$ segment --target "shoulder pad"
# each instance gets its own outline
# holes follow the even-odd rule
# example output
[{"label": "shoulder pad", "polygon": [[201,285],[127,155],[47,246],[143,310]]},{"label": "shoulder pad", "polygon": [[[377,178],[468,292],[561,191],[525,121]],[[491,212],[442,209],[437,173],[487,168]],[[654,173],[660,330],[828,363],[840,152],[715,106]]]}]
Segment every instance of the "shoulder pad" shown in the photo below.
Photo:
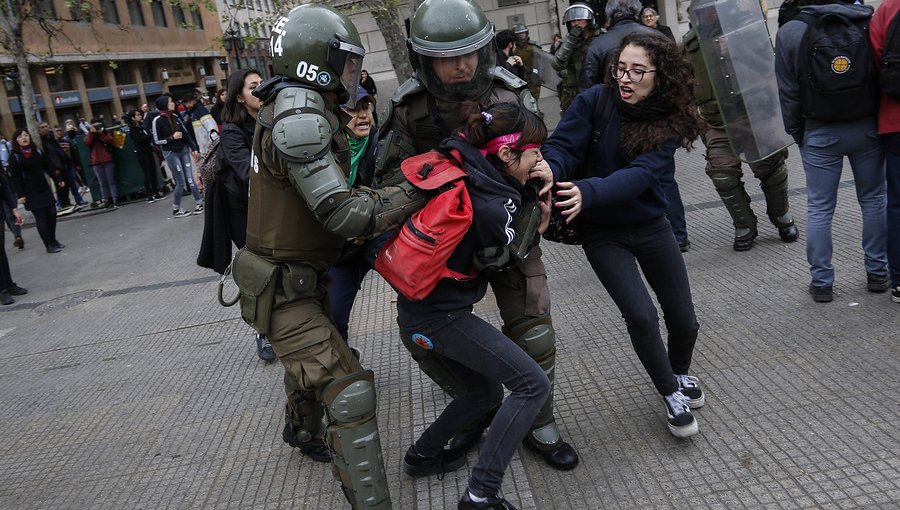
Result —
[{"label": "shoulder pad", "polygon": [[527,86],[527,82],[521,79],[503,67],[495,66],[493,73],[494,80],[500,81],[508,88],[512,90],[517,90]]},{"label": "shoulder pad", "polygon": [[271,104],[273,108],[272,142],[284,158],[290,161],[309,161],[321,158],[323,154],[329,150],[332,134],[339,129],[337,117],[328,111],[327,102],[318,92],[300,87],[291,87],[279,91],[277,97]]},{"label": "shoulder pad", "polygon": [[426,90],[421,81],[414,75],[401,84],[394,93],[391,99],[392,103],[400,103],[407,97]]}]

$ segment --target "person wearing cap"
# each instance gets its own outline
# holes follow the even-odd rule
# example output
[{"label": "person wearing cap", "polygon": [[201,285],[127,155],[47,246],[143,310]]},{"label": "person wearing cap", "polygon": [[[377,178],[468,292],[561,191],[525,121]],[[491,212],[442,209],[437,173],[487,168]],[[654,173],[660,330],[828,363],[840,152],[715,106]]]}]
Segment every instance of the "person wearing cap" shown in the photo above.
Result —
[{"label": "person wearing cap", "polygon": [[660,32],[671,40],[675,41],[674,35],[670,27],[659,23],[660,14],[652,7],[644,7],[641,13],[640,18],[641,22],[643,25],[656,30]]},{"label": "person wearing cap", "polygon": [[595,21],[595,14],[592,8],[582,3],[576,3],[569,6],[563,14],[563,21],[566,26],[568,33],[558,50],[554,53],[553,68],[557,70],[561,79],[558,85],[558,91],[561,111],[564,113],[579,92],[579,78],[582,74],[587,52],[594,39],[601,35],[601,31]]},{"label": "person wearing cap", "polygon": [[[350,149],[350,174],[347,180],[349,186],[366,186],[371,187],[374,174],[378,131],[374,121],[375,99],[361,84],[357,90],[357,97],[341,105],[341,109],[350,117],[345,126]],[[364,259],[361,243],[353,241],[346,241],[339,260],[329,268],[328,273],[331,283],[329,291],[332,321],[345,341],[349,338],[349,319],[354,301],[363,279],[373,266]]]},{"label": "person wearing cap", "polygon": [[[528,88],[537,103],[539,100],[543,81],[540,75],[536,71],[534,59],[534,52],[536,47],[540,51],[540,45],[529,38],[529,28],[523,24],[516,24],[513,29],[516,39],[515,47],[513,55],[521,58],[523,66],[525,70],[525,79],[528,83]],[[538,115],[543,117],[543,113],[538,110]]]}]

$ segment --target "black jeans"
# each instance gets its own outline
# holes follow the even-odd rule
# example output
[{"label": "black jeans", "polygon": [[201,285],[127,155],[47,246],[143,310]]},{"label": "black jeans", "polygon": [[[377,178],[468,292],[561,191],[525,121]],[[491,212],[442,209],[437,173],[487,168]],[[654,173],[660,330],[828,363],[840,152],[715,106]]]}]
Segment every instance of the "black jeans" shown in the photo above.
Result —
[{"label": "black jeans", "polygon": [[[413,338],[420,347],[433,350],[436,355],[446,358],[446,365],[464,385],[460,393],[425,431],[415,444],[417,452],[425,456],[435,456],[452,436],[496,407],[502,402],[491,424],[468,484],[469,489],[477,496],[487,497],[496,495],[500,488],[503,476],[514,452],[530,429],[534,420],[548,396],[550,388],[549,379],[538,364],[501,332],[466,309],[457,311],[435,320],[423,320],[405,316],[401,309],[398,320],[402,334]],[[512,393],[503,401],[503,385]]]},{"label": "black jeans", "polygon": [[[5,250],[5,230],[0,224],[0,291],[4,291],[13,285],[13,283],[7,257]],[[1,202],[0,203],[0,207],[6,208],[6,204]]]},{"label": "black jeans", "polygon": [[147,196],[150,196],[159,192],[160,188],[155,160],[155,155],[151,152],[137,152],[136,155],[144,176],[144,191]]},{"label": "black jeans", "polygon": [[35,219],[36,227],[43,242],[48,249],[59,244],[55,237],[57,220],[55,207],[51,205],[47,207],[38,208],[31,211]]},{"label": "black jeans", "polygon": [[[674,374],[688,374],[699,327],[695,315],[686,268],[671,226],[665,216],[642,223],[619,226],[595,226],[581,229],[584,250],[590,264],[619,309],[625,321],[635,351],[660,394],[667,395],[679,390]],[[656,307],[641,277],[641,272],[654,292],[662,310],[668,333],[668,353],[662,341]]]}]

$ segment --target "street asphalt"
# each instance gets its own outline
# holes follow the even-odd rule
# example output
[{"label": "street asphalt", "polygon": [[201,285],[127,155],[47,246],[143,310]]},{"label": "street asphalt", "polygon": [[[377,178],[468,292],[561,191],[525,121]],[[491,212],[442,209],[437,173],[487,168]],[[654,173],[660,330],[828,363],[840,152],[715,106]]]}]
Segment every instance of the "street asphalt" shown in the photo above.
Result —
[{"label": "street asphalt", "polygon": [[[826,304],[814,303],[807,293],[809,277],[805,256],[805,179],[796,147],[789,158],[791,206],[801,232],[800,242],[784,244],[768,221],[758,183],[746,168],[745,178],[760,225],[760,236],[751,252],[733,252],[731,221],[704,172],[702,144],[694,151],[677,153],[677,176],[686,207],[691,250],[684,254],[701,329],[692,368],[707,394],[707,405],[696,412],[701,433],[685,441],[672,437],[665,426],[665,409],[631,347],[622,318],[577,247],[543,243],[558,338],[555,397],[557,423],[581,456],[581,464],[571,472],[557,472],[520,447],[504,478],[503,495],[519,509],[682,508],[715,509],[900,508],[900,307],[886,294],[867,293],[861,246],[861,217],[849,168],[845,169],[834,221],[835,300]],[[7,231],[5,246],[15,281],[30,291],[13,305],[0,307],[0,500],[1,509],[342,509],[348,507],[327,465],[313,462],[282,442],[282,367],[258,360],[251,330],[240,320],[237,308],[223,308],[216,301],[216,274],[195,265],[203,217],[173,218],[169,200],[152,204],[135,202],[110,212],[80,212],[60,220],[57,237],[67,247],[59,254],[46,254],[32,225],[24,230],[25,250],[16,250]],[[411,479],[401,472],[402,453],[448,401],[441,391],[417,369],[397,337],[392,290],[375,274],[364,282],[351,319],[351,342],[376,374],[379,427],[394,509],[411,510],[454,508],[477,456],[473,451],[463,469],[438,478]],[[478,314],[499,326],[496,305],[490,295],[475,307]],[[550,124],[558,119],[553,98],[541,100]]]}]

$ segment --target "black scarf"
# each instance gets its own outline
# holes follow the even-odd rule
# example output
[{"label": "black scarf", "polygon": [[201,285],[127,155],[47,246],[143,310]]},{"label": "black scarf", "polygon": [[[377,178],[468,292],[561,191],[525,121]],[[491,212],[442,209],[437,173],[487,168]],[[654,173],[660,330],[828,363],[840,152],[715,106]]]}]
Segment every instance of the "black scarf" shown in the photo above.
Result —
[{"label": "black scarf", "polygon": [[616,94],[618,111],[625,122],[650,122],[660,120],[666,118],[674,112],[675,108],[668,104],[664,103],[654,96],[635,104],[628,103],[623,100],[619,94]]}]

